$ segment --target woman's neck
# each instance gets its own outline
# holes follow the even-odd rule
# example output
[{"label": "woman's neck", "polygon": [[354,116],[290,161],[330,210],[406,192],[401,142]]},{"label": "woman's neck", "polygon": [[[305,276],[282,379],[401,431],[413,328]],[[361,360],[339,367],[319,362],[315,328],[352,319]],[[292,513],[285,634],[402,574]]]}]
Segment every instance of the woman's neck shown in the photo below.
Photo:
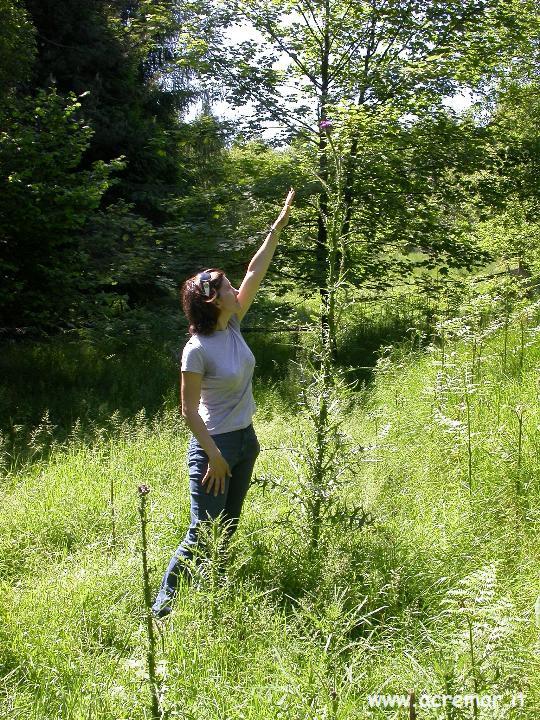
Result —
[{"label": "woman's neck", "polygon": [[220,331],[227,329],[228,324],[231,317],[232,317],[233,313],[229,312],[220,312],[216,325],[215,330]]}]

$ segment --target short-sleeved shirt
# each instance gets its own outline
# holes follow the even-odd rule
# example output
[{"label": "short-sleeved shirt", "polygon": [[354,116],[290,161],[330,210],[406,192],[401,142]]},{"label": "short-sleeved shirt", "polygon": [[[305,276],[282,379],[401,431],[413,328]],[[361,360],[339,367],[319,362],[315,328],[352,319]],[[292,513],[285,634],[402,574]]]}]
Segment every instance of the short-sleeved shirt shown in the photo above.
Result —
[{"label": "short-sleeved shirt", "polygon": [[235,313],[231,318],[225,330],[217,330],[209,335],[194,334],[187,342],[182,353],[181,370],[202,374],[200,403],[198,410],[210,434],[217,434],[245,428],[251,424],[253,415],[256,409],[252,391],[252,378],[256,359],[241,334],[238,317]]}]

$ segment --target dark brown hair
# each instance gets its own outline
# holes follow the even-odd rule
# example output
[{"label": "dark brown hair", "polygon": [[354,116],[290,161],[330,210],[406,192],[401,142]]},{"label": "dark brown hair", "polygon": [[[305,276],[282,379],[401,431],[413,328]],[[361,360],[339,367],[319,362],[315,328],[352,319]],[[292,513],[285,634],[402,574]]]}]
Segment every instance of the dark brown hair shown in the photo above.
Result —
[{"label": "dark brown hair", "polygon": [[183,284],[180,292],[183,310],[189,322],[189,330],[190,334],[210,335],[215,329],[219,315],[219,309],[215,304],[215,300],[218,296],[218,291],[223,281],[224,273],[221,269],[211,268],[204,271],[213,274],[218,273],[218,275],[210,281],[210,296],[206,297],[202,289],[197,282],[198,274],[186,280]]}]

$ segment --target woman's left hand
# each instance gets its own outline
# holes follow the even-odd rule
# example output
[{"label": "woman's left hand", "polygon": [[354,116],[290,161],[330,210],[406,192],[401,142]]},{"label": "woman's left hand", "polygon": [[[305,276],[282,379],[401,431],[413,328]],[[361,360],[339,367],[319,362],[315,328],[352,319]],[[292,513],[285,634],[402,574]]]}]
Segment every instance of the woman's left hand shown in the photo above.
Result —
[{"label": "woman's left hand", "polygon": [[272,226],[272,230],[280,231],[287,225],[289,218],[290,211],[292,206],[292,202],[295,196],[295,191],[292,187],[290,189],[283,208],[280,214],[277,219]]}]

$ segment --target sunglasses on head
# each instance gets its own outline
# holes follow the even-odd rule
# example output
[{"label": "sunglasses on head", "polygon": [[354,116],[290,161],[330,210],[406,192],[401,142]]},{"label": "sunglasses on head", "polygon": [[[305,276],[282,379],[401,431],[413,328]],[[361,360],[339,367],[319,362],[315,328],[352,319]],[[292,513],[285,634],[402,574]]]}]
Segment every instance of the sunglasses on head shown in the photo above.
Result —
[{"label": "sunglasses on head", "polygon": [[205,271],[198,274],[196,279],[196,283],[201,289],[206,297],[210,297],[210,283],[212,280],[212,276],[210,272]]}]

